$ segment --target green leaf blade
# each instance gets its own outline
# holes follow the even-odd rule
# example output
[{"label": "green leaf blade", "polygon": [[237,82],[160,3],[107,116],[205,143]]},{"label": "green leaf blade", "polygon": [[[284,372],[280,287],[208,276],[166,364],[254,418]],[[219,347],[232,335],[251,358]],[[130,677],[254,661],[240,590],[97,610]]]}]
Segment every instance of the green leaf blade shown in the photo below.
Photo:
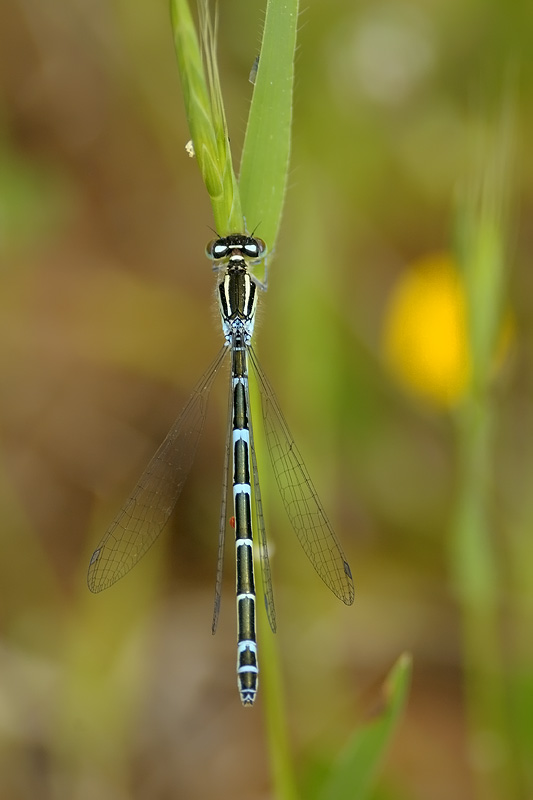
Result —
[{"label": "green leaf blade", "polygon": [[369,794],[381,761],[399,722],[406,705],[412,670],[412,660],[410,654],[402,654],[387,677],[383,689],[383,707],[377,717],[373,719],[362,728],[356,730],[341,756],[336,768],[317,796],[317,800],[363,800]]},{"label": "green leaf blade", "polygon": [[[217,69],[214,29],[205,0],[201,0],[200,11],[200,22],[202,30],[201,45],[187,0],[170,0],[171,19],[178,65],[183,92],[185,109],[196,158],[211,201],[216,229],[222,236],[244,229],[237,183],[233,169]],[[208,65],[208,79],[204,65],[204,54]]]},{"label": "green leaf blade", "polygon": [[268,0],[262,46],[243,150],[239,182],[243,210],[248,228],[253,230],[260,224],[260,234],[271,251],[274,247],[280,225],[289,167],[294,79],[294,62],[297,34],[298,0]]}]

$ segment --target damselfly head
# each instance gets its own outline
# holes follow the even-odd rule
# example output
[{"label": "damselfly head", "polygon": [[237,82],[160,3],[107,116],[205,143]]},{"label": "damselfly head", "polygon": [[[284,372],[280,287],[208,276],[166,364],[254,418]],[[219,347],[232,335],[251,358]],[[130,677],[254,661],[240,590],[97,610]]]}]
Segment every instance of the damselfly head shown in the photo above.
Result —
[{"label": "damselfly head", "polygon": [[266,251],[266,244],[261,238],[240,234],[232,234],[228,236],[215,239],[209,242],[206,248],[206,255],[214,260],[229,259],[234,256],[238,256],[255,260],[262,258]]}]

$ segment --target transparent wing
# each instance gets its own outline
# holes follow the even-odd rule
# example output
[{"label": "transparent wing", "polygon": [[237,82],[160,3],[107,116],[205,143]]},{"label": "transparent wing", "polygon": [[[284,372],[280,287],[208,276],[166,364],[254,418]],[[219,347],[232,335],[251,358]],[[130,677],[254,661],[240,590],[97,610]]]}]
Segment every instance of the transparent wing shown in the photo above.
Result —
[{"label": "transparent wing", "polygon": [[230,464],[230,456],[232,437],[232,408],[231,375],[230,377],[230,387],[228,404],[227,425],[223,479],[220,518],[216,581],[215,584],[215,595],[212,626],[212,633],[215,634],[217,629],[220,611],[223,573],[225,542],[225,536],[227,523],[228,487]]},{"label": "transparent wing", "polygon": [[186,406],[146,468],[130,497],[111,525],[91,557],[88,572],[88,586],[91,591],[98,592],[108,588],[133,568],[159,536],[175,506],[193,462],[205,418],[209,392],[219,367],[228,351],[227,347],[223,347],[212,364],[196,386]]},{"label": "transparent wing", "polygon": [[[258,540],[265,607],[272,632],[276,632],[276,618],[273,593],[271,573],[268,551],[256,456],[253,440],[253,433],[250,413],[249,419],[254,497],[258,530]],[[228,427],[226,445],[219,533],[219,539],[212,633],[216,632],[220,611],[225,541],[225,535],[227,523],[227,503],[230,466],[230,457],[233,426],[232,404],[233,398],[230,385],[228,416]],[[247,398],[248,408],[250,408],[249,392]]]},{"label": "transparent wing", "polygon": [[247,389],[247,400],[250,411],[249,416],[250,442],[253,482],[253,492],[256,511],[257,528],[262,581],[265,607],[270,626],[273,633],[275,633],[277,629],[270,563],[268,551],[266,531],[263,511],[257,462],[253,434],[253,427],[251,413],[251,407],[248,388]]},{"label": "transparent wing", "polygon": [[261,368],[254,351],[249,347],[250,358],[261,390],[262,406],[267,443],[277,484],[290,522],[303,548],[318,574],[335,595],[347,605],[353,604],[354,588],[351,571],[343,551],[324,511],[303,461],[288,428],[272,388]]}]

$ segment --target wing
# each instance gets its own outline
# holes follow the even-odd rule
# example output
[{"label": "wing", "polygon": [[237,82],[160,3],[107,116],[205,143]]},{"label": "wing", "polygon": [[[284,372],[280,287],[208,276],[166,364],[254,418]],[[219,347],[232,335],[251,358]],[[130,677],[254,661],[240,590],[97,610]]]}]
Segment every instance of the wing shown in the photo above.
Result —
[{"label": "wing", "polygon": [[[253,479],[253,496],[255,505],[263,591],[265,607],[270,626],[273,632],[276,633],[276,617],[273,594],[272,582],[264,518],[253,435],[253,426],[250,411],[249,417],[251,464]],[[231,390],[229,394],[228,423],[223,486],[219,532],[219,541],[212,632],[215,633],[218,623],[221,601],[221,594],[224,554],[225,534],[227,522],[227,502],[233,423],[232,407],[233,395]],[[246,389],[248,410],[251,408],[248,389]]]},{"label": "wing", "polygon": [[230,465],[230,457],[232,438],[232,393],[230,390],[228,404],[226,440],[220,516],[217,567],[215,589],[215,595],[212,626],[212,633],[215,634],[217,629],[220,611],[223,573],[225,542],[225,537],[227,522],[228,488]]},{"label": "wing", "polygon": [[88,586],[91,591],[98,592],[109,587],[133,568],[159,536],[175,506],[191,467],[205,420],[209,392],[219,367],[228,351],[224,346],[212,364],[196,386],[186,406],[143,473],[132,494],[107,531],[91,558],[88,570]]},{"label": "wing", "polygon": [[266,438],[277,484],[290,522],[303,548],[318,574],[335,595],[347,605],[353,604],[354,588],[351,571],[347,560],[321,504],[303,461],[288,428],[272,388],[261,368],[254,351],[249,347],[250,359],[260,386]]},{"label": "wing", "polygon": [[253,433],[253,422],[251,416],[251,407],[248,388],[247,391],[247,403],[250,410],[249,417],[251,460],[253,480],[253,495],[255,504],[261,572],[262,585],[266,612],[272,632],[276,633],[277,628],[270,563],[268,552],[267,539],[261,495],[256,454],[255,449]]}]

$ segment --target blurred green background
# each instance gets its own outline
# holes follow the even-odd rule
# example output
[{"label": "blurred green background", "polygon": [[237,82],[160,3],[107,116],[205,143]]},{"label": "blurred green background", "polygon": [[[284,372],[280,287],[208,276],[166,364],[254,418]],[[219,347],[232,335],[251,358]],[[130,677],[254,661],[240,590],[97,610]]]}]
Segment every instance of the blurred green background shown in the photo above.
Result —
[{"label": "blurred green background", "polygon": [[[531,8],[526,2],[359,2],[314,0],[301,12],[291,174],[284,221],[259,319],[257,349],[351,563],[356,587],[356,605],[346,609],[321,585],[290,532],[266,463],[263,469],[286,700],[296,771],[305,787],[332,760],[353,727],[375,713],[380,681],[402,651],[413,652],[414,678],[408,709],[372,796],[377,800],[459,800],[533,797],[533,493],[531,206],[533,202]],[[243,798],[255,800],[272,796],[261,709],[243,711],[236,692],[232,553],[229,549],[219,632],[210,637],[226,409],[225,381],[215,387],[200,452],[168,531],[133,573],[108,592],[92,597],[84,584],[88,557],[221,343],[212,272],[202,250],[212,235],[210,206],[195,163],[185,154],[186,128],[166,3],[14,0],[0,9],[0,327],[2,452],[0,478],[0,795],[1,799]],[[491,433],[486,466],[485,529],[492,570],[490,597],[477,608],[488,615],[488,658],[480,659],[463,595],[456,585],[462,557],[452,535],[467,489],[460,466],[463,442],[457,409],[446,409],[397,384],[385,363],[382,346],[390,294],[415,261],[452,250],[458,225],[458,187],[484,176],[479,144],[497,131],[507,103],[514,117],[504,235],[508,244],[499,302],[512,310],[514,338],[490,392]],[[252,88],[247,79],[260,43],[263,3],[223,0],[220,14],[219,57],[233,151],[240,152]]]}]

